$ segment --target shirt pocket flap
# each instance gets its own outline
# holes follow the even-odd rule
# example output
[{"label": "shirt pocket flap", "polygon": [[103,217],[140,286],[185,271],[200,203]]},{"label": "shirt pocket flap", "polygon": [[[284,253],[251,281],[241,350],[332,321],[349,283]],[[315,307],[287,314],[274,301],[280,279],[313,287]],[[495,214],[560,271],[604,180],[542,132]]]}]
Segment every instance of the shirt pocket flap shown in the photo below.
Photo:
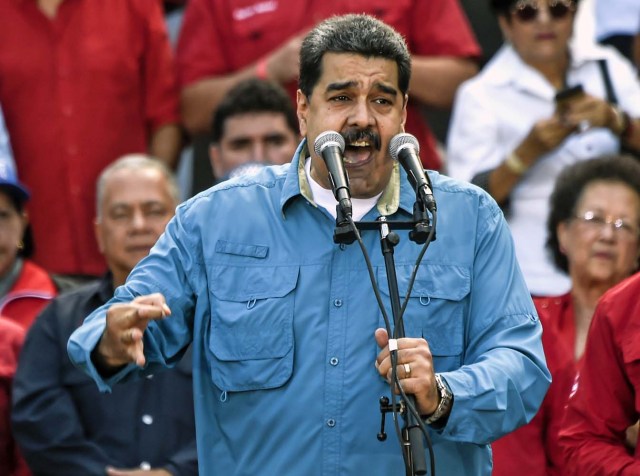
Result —
[{"label": "shirt pocket flap", "polygon": [[211,303],[211,321],[209,329],[208,346],[211,354],[212,376],[214,383],[221,389],[233,391],[257,390],[277,387],[284,384],[292,374],[294,347],[293,323],[295,297],[294,293],[299,273],[298,266],[252,267],[225,266],[214,266],[212,270],[210,290],[213,296]]},{"label": "shirt pocket flap", "polygon": [[283,297],[290,293],[295,287],[298,279],[298,267],[292,266],[266,267],[240,267],[220,265],[213,266],[210,282],[210,291],[218,300],[250,303],[257,300]]},{"label": "shirt pocket flap", "polygon": [[[422,337],[426,339],[434,356],[461,356],[464,346],[464,311],[467,306],[465,299],[469,294],[471,289],[470,269],[454,265],[426,263],[419,267],[411,293],[411,297],[403,317],[406,337]],[[404,302],[413,269],[413,265],[397,266],[396,271],[401,302]],[[383,295],[388,296],[387,271],[383,268],[378,271],[378,284]]]},{"label": "shirt pocket flap", "polygon": [[[412,298],[433,299],[443,299],[451,301],[460,301],[470,293],[471,286],[470,273],[468,269],[464,267],[452,265],[426,263],[421,265],[418,270],[411,294]],[[413,271],[413,266],[406,265],[396,267],[398,286],[401,299],[405,298],[409,285],[410,278]],[[389,296],[386,268],[380,268],[378,272],[378,284],[382,293]]]}]

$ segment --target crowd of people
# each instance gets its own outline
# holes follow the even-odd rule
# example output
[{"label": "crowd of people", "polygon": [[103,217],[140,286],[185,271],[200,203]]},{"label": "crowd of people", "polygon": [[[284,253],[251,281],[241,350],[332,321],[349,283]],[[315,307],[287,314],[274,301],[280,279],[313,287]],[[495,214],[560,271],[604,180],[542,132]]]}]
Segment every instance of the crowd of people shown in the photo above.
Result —
[{"label": "crowd of people", "polygon": [[[0,293],[0,476],[168,476],[228,474],[410,474],[425,461],[439,475],[634,475],[640,466],[636,452],[640,414],[637,328],[640,317],[640,14],[628,0],[596,0],[596,36],[591,44],[572,41],[580,0],[485,0],[505,43],[486,63],[460,0],[278,2],[222,0],[0,1]],[[201,193],[182,193],[176,173],[188,147],[206,136],[212,186]],[[424,113],[432,108],[452,111],[446,137],[436,138]],[[397,439],[379,436],[386,413],[392,413]],[[407,132],[420,146],[395,149]],[[407,223],[429,230],[420,242]],[[326,132],[339,138],[325,147]]]}]

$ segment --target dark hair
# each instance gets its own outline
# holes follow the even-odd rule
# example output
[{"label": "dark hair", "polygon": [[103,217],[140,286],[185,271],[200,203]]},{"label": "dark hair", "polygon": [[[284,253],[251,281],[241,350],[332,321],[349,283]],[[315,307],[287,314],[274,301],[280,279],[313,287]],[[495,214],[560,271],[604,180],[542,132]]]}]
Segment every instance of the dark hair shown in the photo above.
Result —
[{"label": "dark hair", "polygon": [[219,142],[223,136],[225,122],[229,118],[240,114],[269,112],[282,113],[285,117],[288,127],[297,135],[299,131],[298,119],[291,99],[285,90],[278,84],[256,78],[250,78],[239,83],[230,90],[215,110],[212,120],[212,128],[211,139],[213,143]]},{"label": "dark hair", "polygon": [[318,24],[303,40],[300,52],[300,63],[299,88],[305,96],[309,97],[322,74],[322,58],[325,53],[352,53],[368,57],[379,57],[395,61],[398,67],[398,86],[403,95],[407,93],[411,72],[411,59],[405,41],[400,34],[384,23],[371,16],[363,14],[349,14],[342,16],[334,16]]},{"label": "dark hair", "polygon": [[[0,193],[4,193],[9,199],[11,205],[18,214],[22,214],[25,209],[26,200],[20,195],[16,191],[13,187],[0,185]],[[17,255],[26,258],[32,257],[35,248],[32,234],[31,225],[28,223],[22,237],[22,248],[18,250]]]},{"label": "dark hair", "polygon": [[557,228],[560,223],[570,220],[575,215],[575,208],[582,195],[585,188],[592,183],[602,181],[625,184],[635,191],[640,199],[640,162],[630,156],[623,156],[602,157],[579,162],[564,169],[558,177],[552,194],[550,198],[550,212],[547,223],[548,236],[546,245],[552,254],[556,266],[561,270],[568,273],[568,261],[565,255],[561,252],[557,232]]},{"label": "dark hair", "polygon": [[[503,15],[508,17],[510,10],[519,0],[489,0],[490,5],[493,11],[499,16]],[[572,0],[577,5],[580,0]]]}]

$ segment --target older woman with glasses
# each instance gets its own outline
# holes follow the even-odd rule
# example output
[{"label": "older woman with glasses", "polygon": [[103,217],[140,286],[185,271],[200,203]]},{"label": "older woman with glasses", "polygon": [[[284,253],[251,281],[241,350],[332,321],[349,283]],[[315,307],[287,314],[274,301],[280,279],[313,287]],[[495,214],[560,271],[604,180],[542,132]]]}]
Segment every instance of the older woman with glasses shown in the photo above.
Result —
[{"label": "older woman with glasses", "polygon": [[555,269],[546,252],[544,223],[548,214],[548,201],[555,179],[564,167],[585,159],[619,152],[621,146],[640,148],[640,85],[633,66],[614,49],[593,45],[570,44],[577,4],[576,0],[490,0],[506,41],[480,74],[462,85],[456,97],[448,138],[448,172],[451,176],[472,182],[486,189],[504,209],[514,237],[517,256],[532,294],[541,297],[568,291],[571,281]]},{"label": "older woman with glasses", "polygon": [[[530,423],[494,443],[494,476],[519,474],[534,475],[563,475],[563,456],[558,444],[558,434],[564,411],[574,380],[577,364],[584,352],[587,333],[598,299],[609,289],[638,270],[640,251],[640,162],[630,157],[616,156],[583,161],[567,168],[559,176],[550,201],[551,210],[547,225],[549,237],[547,243],[557,267],[571,277],[572,291],[560,296],[534,299],[543,327],[543,342],[548,366],[552,374],[552,384],[538,413]],[[603,386],[608,383],[603,375]]]}]

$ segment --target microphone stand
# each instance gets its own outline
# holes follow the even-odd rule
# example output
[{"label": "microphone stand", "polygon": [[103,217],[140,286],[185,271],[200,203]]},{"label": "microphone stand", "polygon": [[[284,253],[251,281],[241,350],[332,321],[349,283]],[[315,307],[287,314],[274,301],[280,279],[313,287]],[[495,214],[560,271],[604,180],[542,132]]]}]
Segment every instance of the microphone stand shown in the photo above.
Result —
[{"label": "microphone stand", "polygon": [[[401,304],[395,267],[394,254],[394,248],[400,241],[399,235],[390,229],[410,229],[409,239],[419,244],[425,243],[431,230],[431,226],[424,202],[418,197],[413,210],[413,221],[387,221],[386,217],[381,216],[374,222],[354,222],[357,229],[368,230],[378,229],[381,237],[381,245],[387,276],[394,326],[394,339],[405,337],[404,325],[400,319],[401,315]],[[406,469],[406,476],[421,476],[427,474],[424,441],[422,431],[416,417],[409,409],[404,401],[397,405],[406,422],[402,430],[402,447]],[[343,212],[342,207],[338,203],[337,210],[336,228],[334,232],[334,243],[352,244],[357,238],[357,230],[353,230]],[[385,413],[395,410],[392,406],[388,405],[389,399],[383,396],[380,400],[380,410],[382,414],[381,432],[377,435],[380,442],[386,439],[384,428]],[[407,393],[406,398],[413,408],[417,408],[414,395]],[[436,240],[434,231],[433,240]]]},{"label": "microphone stand", "polygon": [[[394,325],[394,338],[400,338],[405,337],[404,326],[400,320],[401,306],[394,260],[394,248],[399,242],[399,236],[391,230],[385,216],[379,218],[382,251],[386,270]],[[402,443],[405,454],[406,470],[406,476],[426,475],[426,467],[425,450],[422,432],[414,414],[407,409],[404,414],[405,426],[402,431]],[[417,409],[414,395],[407,394],[406,399]]]}]

